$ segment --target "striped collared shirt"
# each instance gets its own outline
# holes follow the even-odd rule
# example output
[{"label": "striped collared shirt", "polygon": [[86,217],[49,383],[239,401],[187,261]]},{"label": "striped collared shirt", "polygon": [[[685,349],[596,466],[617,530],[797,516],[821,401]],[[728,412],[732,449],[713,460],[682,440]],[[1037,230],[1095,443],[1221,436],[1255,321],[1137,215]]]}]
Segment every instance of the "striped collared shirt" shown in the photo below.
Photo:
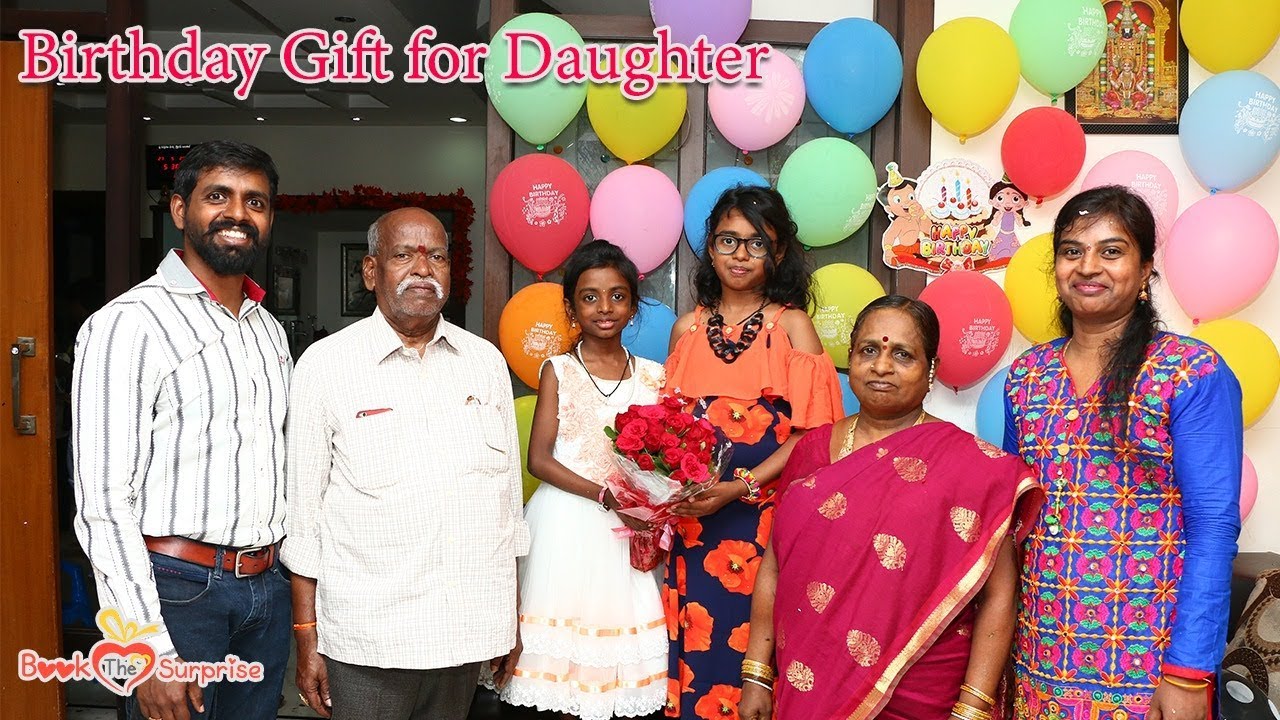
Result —
[{"label": "striped collared shirt", "polygon": [[373,667],[412,669],[452,667],[505,654],[514,645],[516,624],[516,557],[528,553],[529,532],[523,517],[520,454],[510,378],[504,359],[493,345],[443,320],[422,355],[406,347],[380,311],[312,345],[300,359],[291,389],[287,439],[288,531],[281,558],[293,572],[317,579],[318,652],[339,661]]},{"label": "striped collared shirt", "polygon": [[[283,429],[292,363],[282,325],[261,306],[262,290],[246,278],[239,318],[215,300],[185,265],[177,251],[171,251],[153,276],[96,311],[78,332],[72,393],[74,478],[77,512],[74,529],[96,573],[101,606],[117,608],[126,620],[162,624],[160,605],[143,536],[179,536],[230,547],[258,547],[279,541],[284,535]],[[161,655],[174,654],[168,630],[147,639]]]}]

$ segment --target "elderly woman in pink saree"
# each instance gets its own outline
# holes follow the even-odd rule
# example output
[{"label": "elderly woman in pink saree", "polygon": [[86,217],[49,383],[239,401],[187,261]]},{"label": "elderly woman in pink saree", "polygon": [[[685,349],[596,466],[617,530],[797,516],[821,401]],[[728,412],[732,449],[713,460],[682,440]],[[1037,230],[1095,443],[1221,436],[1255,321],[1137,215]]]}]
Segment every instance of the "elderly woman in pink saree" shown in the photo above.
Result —
[{"label": "elderly woman in pink saree", "polygon": [[739,710],[741,720],[836,718],[899,720],[989,720],[996,714],[998,687],[1011,650],[1017,583],[1014,543],[1034,522],[1044,495],[1025,462],[922,410],[936,367],[938,320],[927,304],[892,295],[869,304],[854,324],[849,381],[861,404],[861,413],[808,432],[795,447],[781,479],[788,483],[776,511],[770,544],[757,577]]}]

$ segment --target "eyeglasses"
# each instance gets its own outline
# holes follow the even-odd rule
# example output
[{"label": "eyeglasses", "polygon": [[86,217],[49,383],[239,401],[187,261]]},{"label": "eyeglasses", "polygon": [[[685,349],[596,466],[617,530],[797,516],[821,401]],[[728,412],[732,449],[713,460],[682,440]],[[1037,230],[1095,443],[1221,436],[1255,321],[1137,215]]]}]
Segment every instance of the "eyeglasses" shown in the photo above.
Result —
[{"label": "eyeglasses", "polygon": [[763,259],[769,255],[771,244],[769,240],[758,236],[740,237],[728,234],[719,234],[714,237],[713,245],[718,254],[727,256],[735,254],[739,246],[745,245],[748,255],[754,258]]}]

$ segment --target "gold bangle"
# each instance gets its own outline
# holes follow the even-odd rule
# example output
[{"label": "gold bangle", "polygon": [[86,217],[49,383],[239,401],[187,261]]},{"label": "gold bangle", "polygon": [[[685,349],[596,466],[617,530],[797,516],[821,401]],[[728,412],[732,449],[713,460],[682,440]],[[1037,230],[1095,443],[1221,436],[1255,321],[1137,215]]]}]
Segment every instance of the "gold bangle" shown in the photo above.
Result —
[{"label": "gold bangle", "polygon": [[992,714],[961,701],[959,701],[953,706],[952,713],[963,720],[992,720]]},{"label": "gold bangle", "polygon": [[756,661],[744,658],[741,667],[741,672],[748,673],[759,674],[770,680],[776,679],[776,675],[773,669],[770,665]]},{"label": "gold bangle", "polygon": [[972,696],[986,703],[993,708],[996,704],[996,699],[968,684],[962,684],[960,688],[962,692],[966,692]]},{"label": "gold bangle", "polygon": [[312,621],[301,623],[293,623],[293,630],[299,630],[313,628],[317,626],[317,621]]},{"label": "gold bangle", "polygon": [[1174,686],[1189,690],[1203,690],[1209,687],[1210,683],[1206,680],[1198,681],[1194,681],[1182,679],[1176,679],[1172,676],[1168,675],[1163,675],[1163,680],[1168,682]]}]

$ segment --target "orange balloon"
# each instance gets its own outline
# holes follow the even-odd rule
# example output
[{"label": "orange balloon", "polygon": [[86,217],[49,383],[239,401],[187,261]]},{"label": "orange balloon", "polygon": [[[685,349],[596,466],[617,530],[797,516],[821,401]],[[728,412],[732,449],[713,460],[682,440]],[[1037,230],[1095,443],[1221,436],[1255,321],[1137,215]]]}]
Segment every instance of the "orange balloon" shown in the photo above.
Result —
[{"label": "orange balloon", "polygon": [[565,312],[562,286],[558,283],[542,282],[527,286],[512,296],[504,308],[499,321],[498,335],[500,348],[510,368],[527,386],[537,389],[539,382],[539,371],[544,359],[569,351],[573,338]]}]

